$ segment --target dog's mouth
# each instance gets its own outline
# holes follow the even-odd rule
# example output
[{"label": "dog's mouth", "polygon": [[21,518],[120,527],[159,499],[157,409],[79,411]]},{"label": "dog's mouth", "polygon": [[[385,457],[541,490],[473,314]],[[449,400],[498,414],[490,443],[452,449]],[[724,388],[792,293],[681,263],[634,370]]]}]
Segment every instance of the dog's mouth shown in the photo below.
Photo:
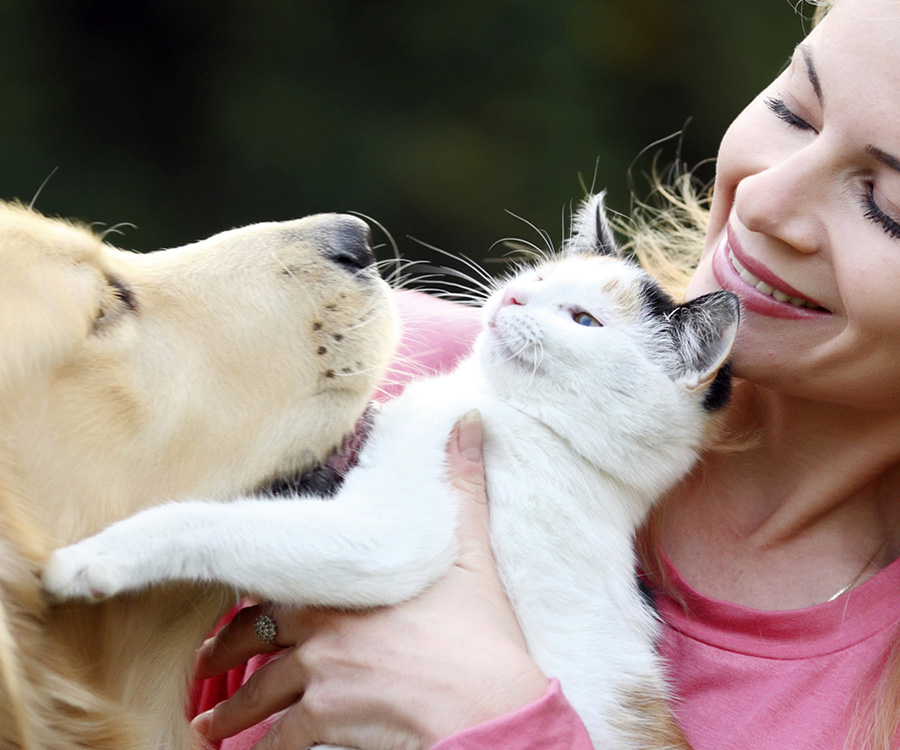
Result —
[{"label": "dog's mouth", "polygon": [[353,431],[345,437],[340,447],[322,463],[291,476],[280,478],[260,488],[259,492],[265,495],[276,497],[307,495],[331,497],[336,494],[348,472],[356,465],[360,451],[368,438],[379,409],[377,402],[371,402],[357,422]]}]

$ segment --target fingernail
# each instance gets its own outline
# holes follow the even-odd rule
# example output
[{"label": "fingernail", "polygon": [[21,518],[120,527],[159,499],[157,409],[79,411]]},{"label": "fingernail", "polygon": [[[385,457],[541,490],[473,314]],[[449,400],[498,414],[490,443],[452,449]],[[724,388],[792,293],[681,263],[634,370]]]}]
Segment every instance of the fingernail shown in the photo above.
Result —
[{"label": "fingernail", "polygon": [[460,429],[475,422],[479,422],[481,418],[480,411],[476,408],[472,408],[463,415],[459,421]]},{"label": "fingernail", "polygon": [[459,445],[460,455],[471,461],[477,461],[481,459],[482,453],[482,443],[481,416],[478,409],[471,409],[463,415],[459,422]]}]

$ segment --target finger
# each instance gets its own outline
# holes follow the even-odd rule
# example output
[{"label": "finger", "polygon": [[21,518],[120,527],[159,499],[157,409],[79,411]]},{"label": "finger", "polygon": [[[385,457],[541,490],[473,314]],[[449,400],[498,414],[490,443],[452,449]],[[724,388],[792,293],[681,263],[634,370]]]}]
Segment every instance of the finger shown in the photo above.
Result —
[{"label": "finger", "polygon": [[306,750],[312,748],[320,742],[321,738],[315,736],[311,725],[304,715],[304,706],[302,700],[270,726],[265,736],[254,746],[253,750]]},{"label": "finger", "polygon": [[211,711],[200,715],[193,720],[192,726],[210,741],[219,741],[232,736],[289,707],[301,697],[305,686],[302,672],[295,660],[288,658],[276,658],[257,670],[230,698],[220,703]]},{"label": "finger", "polygon": [[488,500],[486,490],[482,447],[483,437],[483,428],[479,411],[473,409],[466,414],[454,428],[447,449],[449,477],[460,496],[459,525],[460,558],[471,562],[488,559],[493,561],[493,554],[490,547],[488,516]]},{"label": "finger", "polygon": [[239,610],[235,616],[212,637],[205,641],[198,650],[195,662],[195,678],[204,679],[218,675],[243,664],[253,655],[272,653],[279,650],[291,642],[280,640],[288,635],[283,632],[284,628],[276,619],[276,624],[279,629],[275,642],[265,643],[254,632],[254,624],[259,616],[269,610],[257,605]]},{"label": "finger", "polygon": [[470,491],[478,495],[476,499],[487,502],[484,490],[484,468],[482,451],[483,429],[480,412],[476,409],[471,409],[455,425],[447,445],[447,452],[451,483],[465,491]]}]

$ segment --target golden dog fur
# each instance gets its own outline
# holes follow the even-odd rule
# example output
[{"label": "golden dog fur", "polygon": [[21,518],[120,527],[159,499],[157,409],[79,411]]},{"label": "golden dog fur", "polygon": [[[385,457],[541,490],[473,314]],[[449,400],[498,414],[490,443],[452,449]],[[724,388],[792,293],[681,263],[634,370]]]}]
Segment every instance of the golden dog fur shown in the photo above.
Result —
[{"label": "golden dog fur", "polygon": [[111,750],[180,749],[190,745],[184,712],[192,653],[235,595],[214,586],[173,586],[95,604],[48,602],[40,587],[40,569],[52,549],[81,538],[146,506],[195,494],[224,500],[321,461],[348,433],[365,406],[393,348],[393,316],[386,286],[371,270],[348,267],[345,246],[367,242],[368,230],[357,218],[330,214],[233,230],[185,247],[140,256],[113,248],[87,228],[48,218],[19,205],[0,204],[0,671],[0,750]]}]

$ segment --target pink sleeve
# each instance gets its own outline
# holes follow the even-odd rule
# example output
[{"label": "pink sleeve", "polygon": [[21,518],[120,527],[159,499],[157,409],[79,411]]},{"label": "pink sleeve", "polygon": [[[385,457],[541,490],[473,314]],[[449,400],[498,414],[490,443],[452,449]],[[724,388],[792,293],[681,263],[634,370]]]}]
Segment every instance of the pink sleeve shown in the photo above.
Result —
[{"label": "pink sleeve", "polygon": [[563,695],[558,680],[552,679],[544,695],[536,701],[508,714],[462,731],[438,743],[432,750],[514,750],[594,750],[584,724]]}]

